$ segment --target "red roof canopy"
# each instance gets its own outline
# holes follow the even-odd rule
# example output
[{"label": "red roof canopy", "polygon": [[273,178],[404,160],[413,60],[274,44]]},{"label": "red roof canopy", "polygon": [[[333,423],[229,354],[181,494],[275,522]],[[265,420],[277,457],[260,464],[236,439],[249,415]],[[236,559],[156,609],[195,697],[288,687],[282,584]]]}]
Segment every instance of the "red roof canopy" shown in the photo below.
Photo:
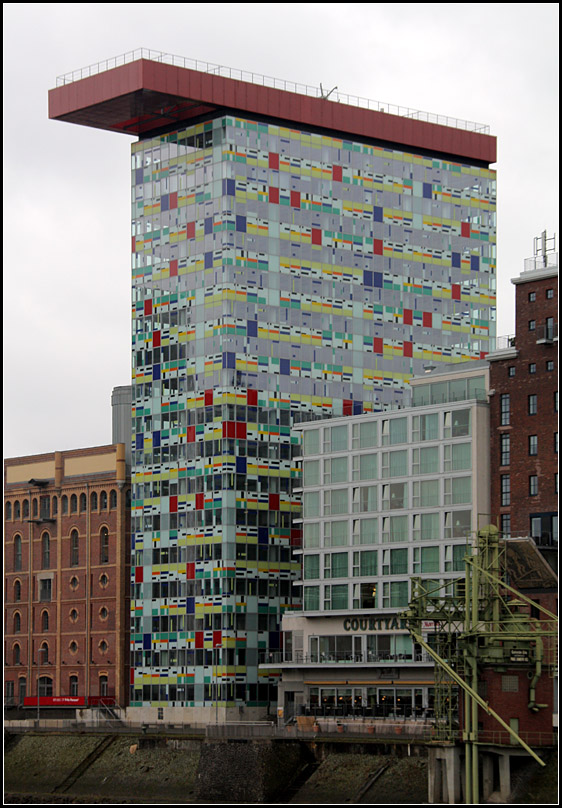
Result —
[{"label": "red roof canopy", "polygon": [[157,130],[207,114],[228,110],[243,117],[276,119],[299,128],[330,130],[351,138],[375,140],[395,144],[407,151],[427,151],[447,155],[460,161],[490,164],[496,161],[496,137],[345,104],[144,59],[135,61],[49,90],[49,118],[144,137]]}]

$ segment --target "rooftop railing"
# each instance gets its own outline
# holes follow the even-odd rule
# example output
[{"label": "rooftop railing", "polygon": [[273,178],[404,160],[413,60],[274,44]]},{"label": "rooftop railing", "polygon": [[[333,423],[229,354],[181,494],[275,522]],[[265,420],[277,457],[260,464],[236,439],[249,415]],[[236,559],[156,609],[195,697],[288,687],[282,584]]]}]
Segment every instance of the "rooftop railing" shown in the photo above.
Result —
[{"label": "rooftop railing", "polygon": [[549,253],[533,256],[524,260],[524,272],[535,271],[543,269],[550,269],[558,267],[558,253],[556,252]]},{"label": "rooftop railing", "polygon": [[142,59],[193,70],[316,98],[325,98],[336,103],[341,103],[453,128],[489,135],[490,127],[484,124],[428,112],[343,93],[336,88],[327,92],[322,87],[299,83],[190,58],[144,48],[140,48],[90,65],[59,76],[55,79],[57,88]]}]

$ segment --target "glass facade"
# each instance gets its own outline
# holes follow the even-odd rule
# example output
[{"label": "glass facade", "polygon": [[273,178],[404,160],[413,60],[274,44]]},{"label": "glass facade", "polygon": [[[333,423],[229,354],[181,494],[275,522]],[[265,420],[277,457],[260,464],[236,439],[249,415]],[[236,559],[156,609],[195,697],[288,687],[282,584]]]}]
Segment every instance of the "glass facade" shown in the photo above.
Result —
[{"label": "glass facade", "polygon": [[[299,566],[291,551],[301,544],[301,529],[292,522],[301,505],[292,488],[300,473],[293,458],[298,441],[291,428],[296,422],[375,411],[391,403],[408,403],[408,380],[426,364],[482,358],[495,334],[495,173],[489,169],[226,115],[132,145],[133,433],[132,478],[132,705],[268,705],[275,701],[276,676],[258,671],[258,663],[280,647],[280,616],[292,605],[292,584]],[[304,500],[307,516],[360,512],[376,493],[372,487],[359,487],[357,499],[344,489]],[[357,466],[336,461],[304,469],[311,478],[332,483],[375,479],[378,459],[364,455]],[[347,599],[347,586],[333,583],[322,592],[305,592],[307,602],[338,610]],[[404,474],[403,452],[388,451],[378,460],[384,477]],[[348,451],[347,429],[324,429],[324,451]],[[380,425],[385,446],[402,442],[404,423]],[[377,436],[368,425],[349,438],[362,447],[372,445]],[[379,528],[394,541],[404,532],[398,516]],[[334,553],[327,568],[331,577],[342,575],[342,558]],[[428,422],[416,427],[431,440],[433,426]],[[387,594],[390,602],[404,597],[396,586]],[[316,561],[310,560],[305,577],[314,575]],[[330,540],[337,546],[337,526]],[[358,527],[357,543],[365,542]]]}]

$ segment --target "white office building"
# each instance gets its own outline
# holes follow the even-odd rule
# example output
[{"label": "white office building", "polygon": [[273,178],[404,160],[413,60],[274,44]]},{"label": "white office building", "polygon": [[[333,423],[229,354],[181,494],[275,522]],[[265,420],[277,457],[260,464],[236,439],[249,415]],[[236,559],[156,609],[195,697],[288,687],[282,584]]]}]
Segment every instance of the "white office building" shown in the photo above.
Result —
[{"label": "white office building", "polygon": [[[280,659],[271,660],[282,668],[279,704],[286,719],[295,714],[382,716],[428,715],[432,708],[434,675],[432,659],[414,645],[399,616],[409,603],[412,575],[436,582],[451,594],[464,572],[464,558],[477,530],[489,523],[489,442],[488,363],[484,361],[460,365],[452,370],[434,370],[412,381],[412,407],[300,425],[302,439],[302,578],[302,611],[286,614],[283,620],[284,646]],[[426,625],[427,634],[432,634],[433,624]]]}]

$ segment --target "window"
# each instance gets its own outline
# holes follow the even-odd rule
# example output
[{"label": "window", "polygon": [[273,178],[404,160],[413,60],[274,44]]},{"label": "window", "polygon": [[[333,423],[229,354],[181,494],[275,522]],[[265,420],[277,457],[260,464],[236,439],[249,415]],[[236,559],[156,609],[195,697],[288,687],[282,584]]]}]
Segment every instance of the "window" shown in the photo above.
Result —
[{"label": "window", "polygon": [[100,563],[105,564],[109,562],[109,532],[107,528],[103,527],[100,532]]},{"label": "window", "polygon": [[538,435],[530,435],[528,438],[528,453],[533,456],[538,454]]},{"label": "window", "polygon": [[545,337],[548,340],[552,340],[555,334],[554,323],[554,319],[555,318],[551,317],[546,318]]},{"label": "window", "polygon": [[546,290],[546,298],[549,299],[553,299],[554,297],[554,290],[551,288],[550,288]]},{"label": "window", "polygon": [[361,449],[375,447],[377,444],[377,421],[353,425],[352,442],[352,449]]},{"label": "window", "polygon": [[368,512],[377,510],[377,504],[378,500],[377,493],[377,486],[365,486],[361,487],[353,488],[353,512]]},{"label": "window", "polygon": [[13,651],[13,664],[16,665],[20,665],[21,663],[21,650],[20,646],[17,642],[14,646]]},{"label": "window", "polygon": [[536,322],[533,318],[531,321],[530,319],[528,325],[529,331],[535,331],[536,327]]},{"label": "window", "polygon": [[444,537],[449,538],[466,537],[471,531],[471,511],[454,511],[452,512],[446,512],[444,518]]},{"label": "window", "polygon": [[529,475],[529,496],[538,496],[538,475]]},{"label": "window", "polygon": [[463,504],[471,502],[472,495],[471,491],[472,487],[472,481],[471,477],[444,478],[444,500],[445,504]]},{"label": "window", "polygon": [[430,547],[414,548],[413,555],[413,570],[414,574],[425,573],[432,573],[439,572],[439,546],[428,546]]},{"label": "window", "polygon": [[102,491],[100,494],[100,509],[102,510],[106,510],[107,508],[107,495],[106,491]]},{"label": "window", "polygon": [[403,542],[408,541],[408,516],[393,516],[391,517],[384,517],[382,521],[382,539],[383,543],[394,542]]},{"label": "window", "polygon": [[[39,678],[39,697],[52,697],[53,693],[53,686],[52,679],[49,677],[43,676]],[[48,656],[47,658],[44,662],[48,661]]]},{"label": "window", "polygon": [[117,506],[117,493],[115,489],[112,489],[110,493],[110,509],[115,509]]},{"label": "window", "polygon": [[98,506],[98,497],[97,492],[92,492],[91,497],[91,510],[97,510]]},{"label": "window", "polygon": [[536,294],[535,292],[531,292],[528,294],[528,298],[529,302],[534,302],[536,299]]},{"label": "window", "polygon": [[529,366],[529,373],[531,374],[535,374],[536,372],[536,363],[530,363]]},{"label": "window", "polygon": [[404,607],[408,605],[408,581],[402,582],[387,582],[383,583],[383,608],[400,607]]},{"label": "window", "polygon": [[21,629],[21,616],[19,612],[14,613],[13,622],[13,634],[20,633]]},{"label": "window", "polygon": [[412,442],[431,440],[437,440],[439,436],[439,422],[437,413],[425,415],[417,416],[412,417]]},{"label": "window", "polygon": [[423,541],[434,540],[439,537],[439,512],[431,513],[415,514],[413,517],[413,541]]},{"label": "window", "polygon": [[343,457],[333,458],[324,461],[324,484],[347,482],[347,464],[348,466],[347,456]]},{"label": "window", "polygon": [[39,658],[40,664],[48,664],[49,660],[49,648],[48,643],[44,642],[41,646],[39,652]]},{"label": "window", "polygon": [[509,366],[508,369],[508,377],[511,378],[515,377],[515,373],[516,369],[515,366]]},{"label": "window", "polygon": [[333,585],[324,585],[324,610],[346,610],[348,607],[348,588],[347,584],[337,584]]},{"label": "window", "polygon": [[316,579],[320,577],[319,554],[315,554],[313,555],[305,555],[303,559],[303,577],[305,580]]},{"label": "window", "polygon": [[500,438],[500,465],[505,466],[510,464],[510,434],[502,434]]},{"label": "window", "polygon": [[393,509],[403,509],[408,507],[408,498],[407,483],[395,483],[383,485],[382,494],[382,507],[384,510]]},{"label": "window", "polygon": [[320,485],[320,462],[317,460],[313,461],[305,461],[303,464],[303,487],[316,486]]},{"label": "window", "polygon": [[335,489],[324,492],[324,515],[337,514],[343,514],[348,512],[348,490],[344,488],[342,489]]},{"label": "window", "polygon": [[511,514],[502,514],[500,518],[500,528],[501,534],[505,537],[511,537]]},{"label": "window", "polygon": [[61,511],[64,516],[68,513],[68,497],[64,494],[61,499]]},{"label": "window", "polygon": [[402,549],[386,550],[383,551],[382,570],[382,575],[404,575],[408,573],[408,552],[407,548]]},{"label": "window", "polygon": [[554,361],[552,360],[547,360],[546,365],[546,370],[549,371],[553,371],[554,369]]},{"label": "window", "polygon": [[77,530],[72,530],[70,538],[70,566],[79,566],[79,535]]},{"label": "window", "polygon": [[21,509],[19,501],[14,502],[14,519],[20,520],[21,516]]},{"label": "window", "polygon": [[52,579],[39,579],[39,598],[41,602],[50,602],[52,598]]},{"label": "window", "polygon": [[17,579],[14,584],[14,601],[17,602],[21,601],[21,582]]},{"label": "window", "polygon": [[373,453],[374,454],[364,454],[352,456],[353,470],[352,472],[353,480],[366,480],[375,479],[377,476],[377,455]]},{"label": "window", "polygon": [[42,612],[41,619],[41,631],[44,632],[48,632],[49,630],[49,614],[46,610]]},{"label": "window", "polygon": [[348,447],[347,429],[347,425],[343,426],[333,427],[325,427],[323,431],[324,432],[323,449],[324,453],[343,451],[347,451]]},{"label": "window", "polygon": [[78,678],[75,674],[69,677],[69,695],[73,697],[78,697]]},{"label": "window", "polygon": [[[424,480],[422,481],[414,481],[412,485],[413,495],[412,501],[413,507],[435,507],[440,505],[440,489],[439,480]],[[444,482],[451,482],[449,479]]]},{"label": "window", "polygon": [[70,500],[70,511],[71,513],[75,513],[77,512],[78,504],[78,500],[76,494],[72,494]]},{"label": "window", "polygon": [[324,523],[324,547],[332,547],[347,546],[348,542],[348,524],[347,520],[339,520],[337,521],[328,521]]},{"label": "window", "polygon": [[366,551],[358,551],[353,553],[353,577],[377,575],[377,550],[368,550]]},{"label": "window", "polygon": [[467,443],[447,444],[444,447],[444,471],[457,471],[471,468],[471,444]]},{"label": "window", "polygon": [[557,454],[558,452],[558,432],[555,432],[554,435],[554,453]]},{"label": "window", "polygon": [[439,472],[439,447],[421,447],[412,450],[412,474],[426,474]]},{"label": "window", "polygon": [[324,579],[343,577],[348,577],[348,555],[346,551],[342,553],[328,553],[324,555]]},{"label": "window", "polygon": [[17,534],[14,538],[14,571],[21,571],[22,567],[22,541],[21,536]]},{"label": "window", "polygon": [[80,496],[80,501],[79,499],[80,507],[80,512],[85,512],[87,508],[87,500],[86,495],[87,494],[83,493]]},{"label": "window", "polygon": [[318,517],[320,514],[320,500],[318,492],[311,492],[309,493],[305,493],[303,497],[303,515],[305,518]]},{"label": "window", "polygon": [[320,526],[319,522],[314,522],[312,523],[305,523],[303,526],[303,544],[304,548],[315,548],[320,546]]},{"label": "window", "polygon": [[537,394],[533,394],[528,396],[528,415],[537,415]]},{"label": "window", "polygon": [[352,541],[354,545],[369,545],[376,544],[378,540],[378,533],[377,518],[367,518],[365,519],[357,519],[353,520],[353,528]]},{"label": "window", "polygon": [[10,502],[7,502],[5,508],[5,516],[6,520],[11,520],[12,516],[12,506]]},{"label": "window", "polygon": [[405,417],[388,420],[384,420],[382,424],[382,446],[399,444],[407,442],[408,437],[407,422],[407,418]]},{"label": "window", "polygon": [[319,586],[308,586],[304,588],[304,611],[318,611],[320,607]]},{"label": "window", "polygon": [[401,451],[389,452],[384,452],[382,455],[382,459],[381,476],[384,478],[392,477],[407,476],[408,472],[408,454],[407,450],[399,450]]},{"label": "window", "polygon": [[506,506],[510,505],[510,475],[501,475],[501,505]]},{"label": "window", "polygon": [[48,569],[50,566],[50,538],[49,534],[45,532],[42,536],[41,542],[42,550],[42,569]]},{"label": "window", "polygon": [[510,394],[502,394],[500,397],[500,425],[504,426],[510,424]]},{"label": "window", "polygon": [[303,437],[303,454],[307,456],[319,454],[320,451],[319,436],[320,429],[315,429],[313,430],[305,430]]}]

